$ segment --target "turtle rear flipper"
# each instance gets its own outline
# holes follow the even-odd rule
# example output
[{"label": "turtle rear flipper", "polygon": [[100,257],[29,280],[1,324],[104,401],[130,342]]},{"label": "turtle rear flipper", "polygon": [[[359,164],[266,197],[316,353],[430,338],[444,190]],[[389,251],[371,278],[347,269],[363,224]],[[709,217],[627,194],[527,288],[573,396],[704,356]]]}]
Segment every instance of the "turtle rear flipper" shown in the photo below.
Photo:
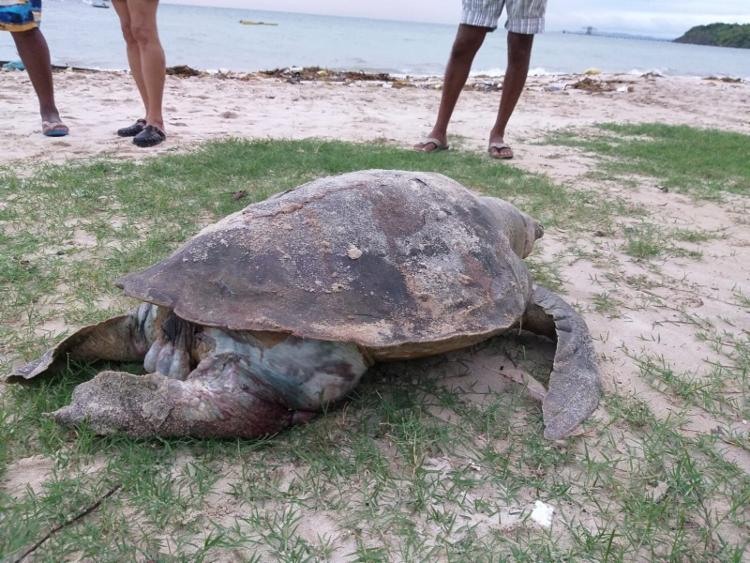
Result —
[{"label": "turtle rear flipper", "polygon": [[543,415],[545,426],[544,437],[552,440],[561,439],[571,434],[579,424],[586,420],[597,407],[602,393],[595,352],[588,328],[579,314],[561,298],[545,288],[534,286],[531,304],[523,320],[523,328],[547,336],[557,335],[557,346],[547,394],[543,402]]},{"label": "turtle rear flipper", "polygon": [[309,420],[314,413],[292,410],[284,405],[278,392],[252,370],[245,358],[232,354],[223,354],[205,359],[183,382],[154,372],[141,377],[123,372],[107,371],[80,385],[74,390],[71,404],[51,414],[56,422],[65,426],[75,426],[86,422],[96,434],[105,435],[121,432],[135,438],[162,437],[225,437],[256,438],[276,433],[293,424]]},{"label": "turtle rear flipper", "polygon": [[6,378],[6,382],[12,383],[30,380],[48,372],[67,359],[84,362],[102,360],[125,362],[139,361],[143,359],[153,339],[153,322],[157,307],[150,304],[144,304],[129,313],[111,318],[97,324],[84,327],[72,334],[44,353],[40,358],[14,369]]}]

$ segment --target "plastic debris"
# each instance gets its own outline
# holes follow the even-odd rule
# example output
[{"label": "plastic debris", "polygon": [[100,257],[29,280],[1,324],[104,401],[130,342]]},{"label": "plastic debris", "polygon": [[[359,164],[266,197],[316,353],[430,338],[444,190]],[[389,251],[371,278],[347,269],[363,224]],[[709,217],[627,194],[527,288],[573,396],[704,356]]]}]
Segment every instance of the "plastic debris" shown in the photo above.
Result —
[{"label": "plastic debris", "polygon": [[555,510],[554,507],[541,501],[537,500],[535,503],[534,508],[531,514],[531,519],[541,526],[547,528],[551,527],[552,523],[552,518]]},{"label": "plastic debris", "polygon": [[19,61],[9,61],[2,65],[2,69],[8,71],[24,71],[25,67],[22,61],[18,60]]}]

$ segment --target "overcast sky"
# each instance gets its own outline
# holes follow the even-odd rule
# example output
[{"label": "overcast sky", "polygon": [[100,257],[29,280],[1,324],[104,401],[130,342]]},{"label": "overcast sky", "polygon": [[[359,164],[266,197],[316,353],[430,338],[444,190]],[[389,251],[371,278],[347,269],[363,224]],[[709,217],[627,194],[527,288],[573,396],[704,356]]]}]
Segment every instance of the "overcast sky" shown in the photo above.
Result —
[{"label": "overcast sky", "polygon": [[[750,23],[750,0],[613,0],[549,0],[547,19],[548,30],[576,30],[587,25],[613,31],[639,32],[657,35],[671,36],[678,35],[695,25],[717,22],[733,22]],[[164,0],[172,3],[297,12],[448,23],[455,23],[460,13],[460,0],[224,0]]]}]

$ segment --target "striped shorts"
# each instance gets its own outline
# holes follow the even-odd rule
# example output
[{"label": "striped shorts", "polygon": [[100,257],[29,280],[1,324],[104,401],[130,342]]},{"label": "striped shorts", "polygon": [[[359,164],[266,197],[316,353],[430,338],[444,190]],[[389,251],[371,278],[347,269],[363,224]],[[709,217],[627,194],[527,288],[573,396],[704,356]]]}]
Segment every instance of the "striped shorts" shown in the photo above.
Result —
[{"label": "striped shorts", "polygon": [[42,0],[0,0],[0,31],[21,32],[36,28],[41,18],[41,4]]},{"label": "striped shorts", "polygon": [[463,0],[463,13],[461,23],[474,26],[496,29],[500,17],[504,7],[507,7],[507,18],[506,29],[511,32],[523,34],[534,34],[541,33],[544,29],[544,19],[547,0]]}]

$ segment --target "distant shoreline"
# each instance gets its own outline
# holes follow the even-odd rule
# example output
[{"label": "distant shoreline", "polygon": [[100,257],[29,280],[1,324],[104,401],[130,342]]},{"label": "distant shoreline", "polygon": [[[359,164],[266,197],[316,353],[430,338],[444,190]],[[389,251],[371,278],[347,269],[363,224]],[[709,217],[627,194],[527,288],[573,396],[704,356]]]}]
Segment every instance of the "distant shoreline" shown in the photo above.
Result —
[{"label": "distant shoreline", "polygon": [[[404,73],[338,69],[318,67],[291,67],[253,71],[235,71],[227,69],[200,69],[185,65],[175,65],[167,67],[167,74],[184,78],[189,77],[216,77],[239,80],[273,78],[283,79],[289,82],[367,82],[377,81],[396,84],[397,87],[405,85],[418,85],[437,80],[442,81],[443,76],[439,74],[408,74]],[[750,77],[724,75],[720,73],[697,75],[666,74],[656,71],[609,72],[594,68],[578,72],[547,72],[535,73],[533,68],[528,76],[538,78],[561,79],[581,78],[587,76],[628,77],[632,78],[645,77],[696,78],[708,80],[713,79],[734,82],[750,82]],[[106,73],[128,73],[128,69],[109,69],[52,64],[53,72]],[[505,75],[480,71],[471,73],[468,88],[474,82],[480,80],[485,82],[494,80],[499,83]],[[5,64],[12,61],[0,60],[0,69]]]},{"label": "distant shoreline", "polygon": [[578,31],[562,30],[561,34],[572,35],[621,39],[640,40],[647,41],[668,42],[672,42],[675,40],[671,38],[663,38],[645,35],[633,34],[617,32],[607,32],[591,31],[593,32]]},{"label": "distant shoreline", "polygon": [[715,23],[707,25],[695,26],[674,41],[677,43],[728,48],[750,49],[750,24],[740,24]]},{"label": "distant shoreline", "polygon": [[[318,66],[334,69],[426,77],[442,75],[455,37],[455,26],[330,17],[251,10],[205,7],[185,8],[165,4],[160,10],[163,23],[160,33],[169,65],[186,64],[200,70],[256,72],[265,69]],[[655,28],[645,31],[612,27],[592,28],[592,38],[577,33],[586,29],[561,23],[536,38],[531,65],[537,75],[584,72],[588,67],[596,67],[606,73],[618,72],[635,74],[654,71],[673,76],[702,76],[717,74],[750,78],[745,52],[724,49],[719,56],[714,48],[666,42],[681,30]],[[79,2],[49,2],[45,10],[43,29],[52,54],[53,63],[81,68],[124,70],[128,65],[121,31],[114,14]],[[497,33],[489,34],[474,63],[475,72],[501,77],[504,72],[507,47],[502,21]],[[17,55],[11,40],[0,43],[0,59],[15,59]],[[240,19],[278,23],[278,26],[247,26],[239,23]],[[86,29],[72,42],[69,29]]]}]

